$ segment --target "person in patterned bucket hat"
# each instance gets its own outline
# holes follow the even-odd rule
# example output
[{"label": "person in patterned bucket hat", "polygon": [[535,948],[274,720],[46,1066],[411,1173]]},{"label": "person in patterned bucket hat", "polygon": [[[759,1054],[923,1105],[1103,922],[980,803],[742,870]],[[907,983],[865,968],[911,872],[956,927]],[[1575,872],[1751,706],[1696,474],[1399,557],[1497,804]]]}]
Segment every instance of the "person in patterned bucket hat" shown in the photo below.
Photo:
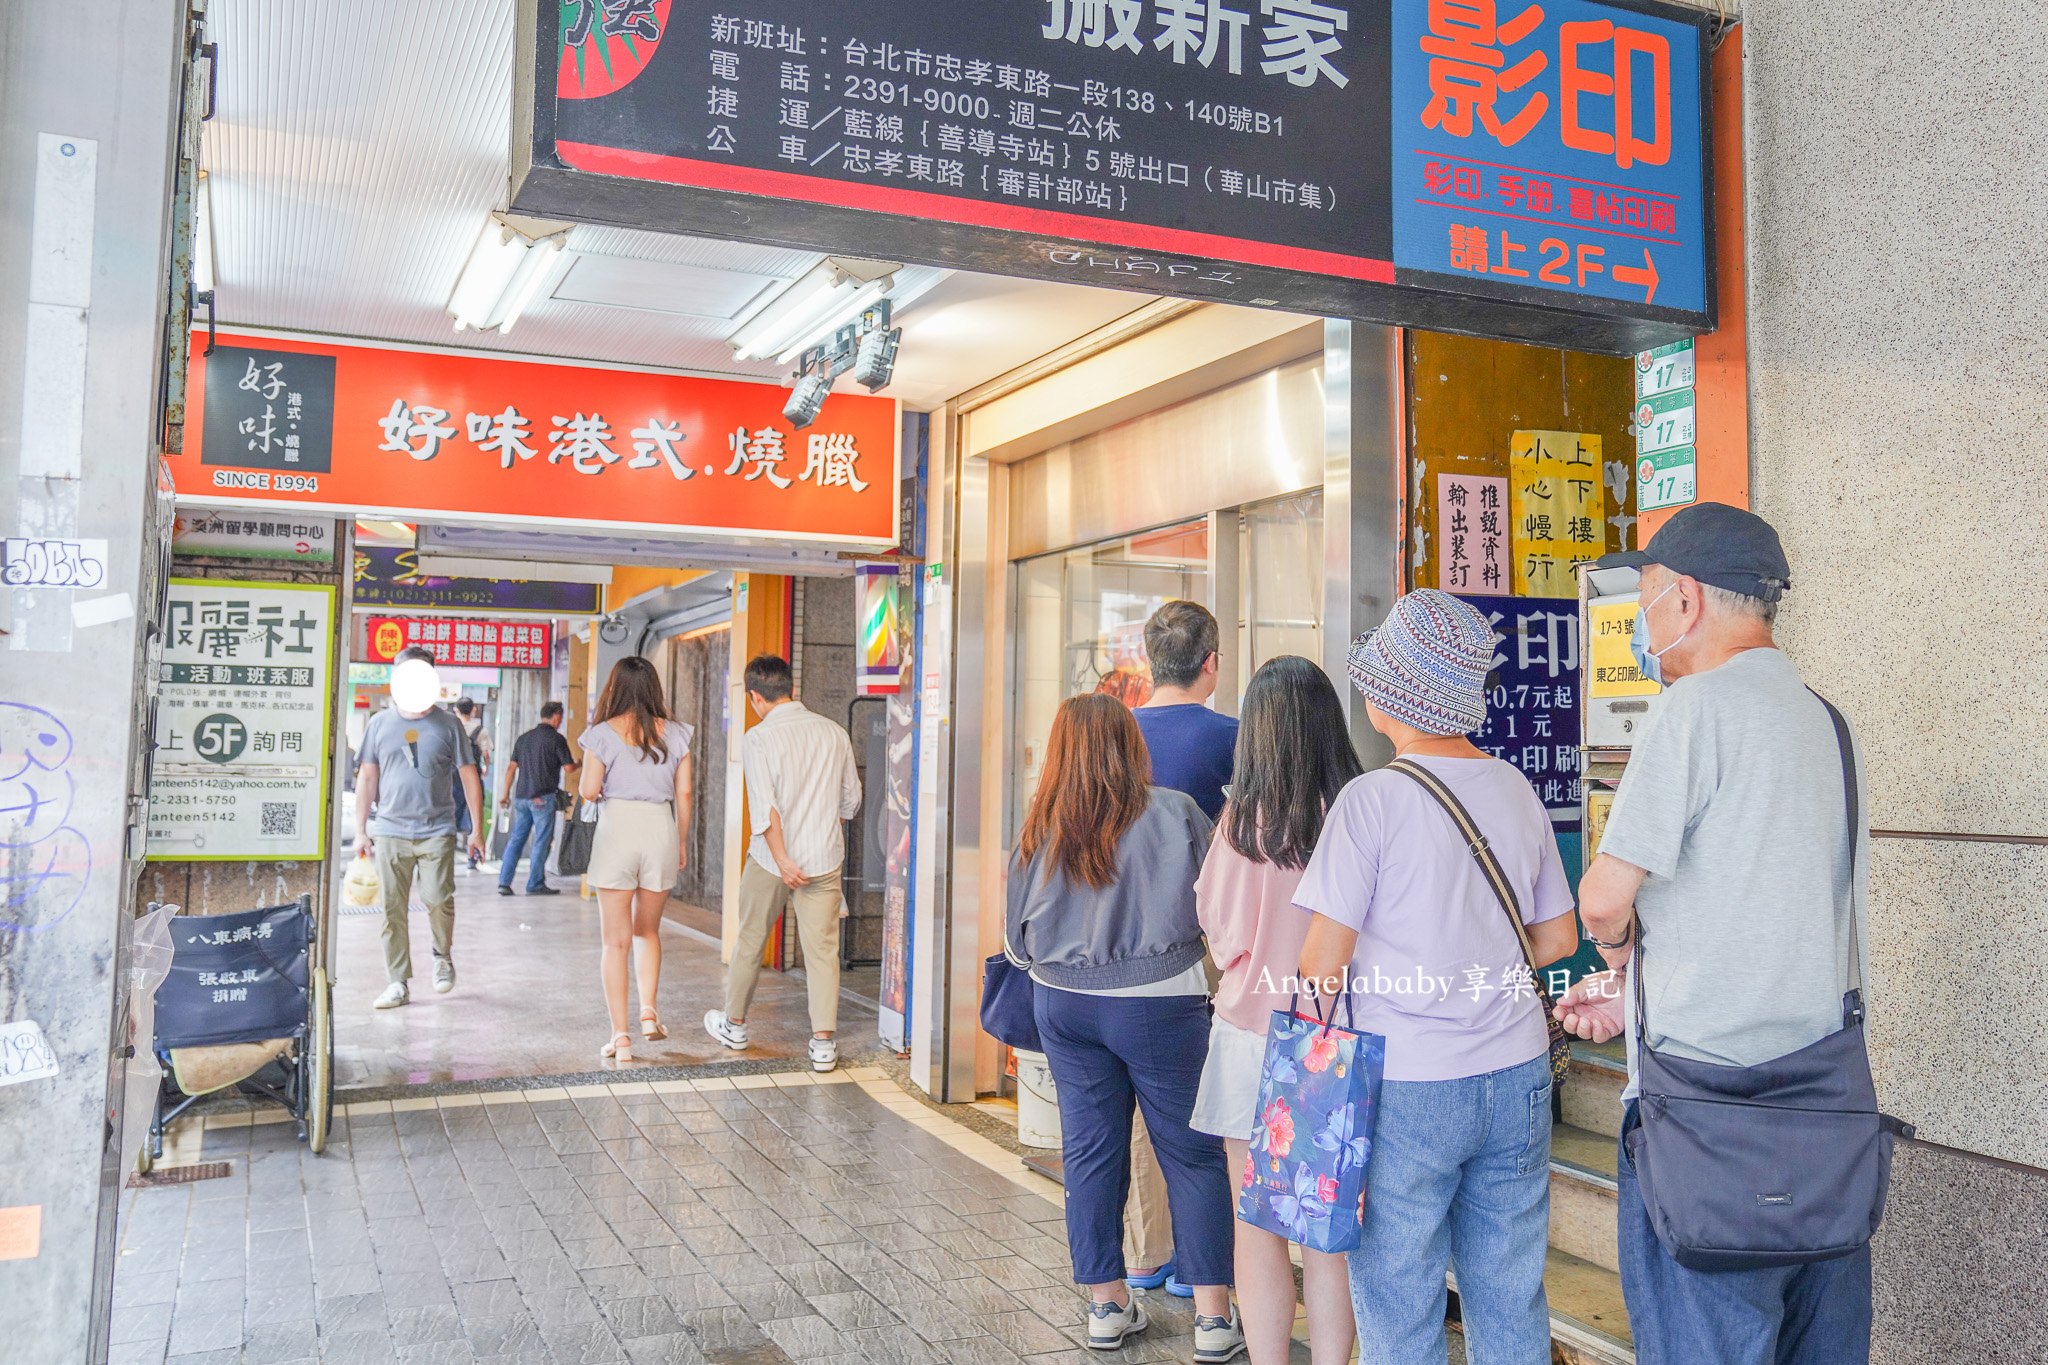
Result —
[{"label": "person in patterned bucket hat", "polygon": [[[1495,633],[1474,606],[1427,588],[1400,598],[1385,622],[1352,646],[1348,671],[1398,762],[1353,779],[1332,804],[1292,902],[1310,914],[1298,975],[1328,992],[1349,991],[1348,1026],[1385,1037],[1384,1078],[1371,1136],[1369,1194],[1348,1268],[1359,1341],[1372,1361],[1444,1360],[1443,1288],[1455,1239],[1460,1302],[1468,1335],[1493,1361],[1548,1361],[1552,1347],[1544,1285],[1552,1108],[1548,1034],[1533,975],[1579,947],[1572,897],[1547,812],[1521,770],[1478,749],[1469,738],[1486,720],[1485,681],[1494,657]],[[1441,797],[1452,798],[1483,837],[1478,849],[1467,841]],[[1478,850],[1497,862],[1506,896],[1497,898]],[[1526,953],[1510,914],[1526,927]]]},{"label": "person in patterned bucket hat", "polygon": [[1495,631],[1482,614],[1463,600],[1435,589],[1419,589],[1401,598],[1382,625],[1355,641],[1348,658],[1350,677],[1360,692],[1382,711],[1432,735],[1470,734],[1485,722],[1485,680],[1494,663]]}]

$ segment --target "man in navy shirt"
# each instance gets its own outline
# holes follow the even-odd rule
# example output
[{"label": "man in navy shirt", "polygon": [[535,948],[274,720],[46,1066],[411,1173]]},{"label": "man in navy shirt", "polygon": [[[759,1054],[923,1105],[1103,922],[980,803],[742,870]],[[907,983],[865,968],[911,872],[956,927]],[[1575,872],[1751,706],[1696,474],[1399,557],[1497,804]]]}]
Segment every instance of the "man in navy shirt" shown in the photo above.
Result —
[{"label": "man in navy shirt", "polygon": [[1212,822],[1218,818],[1232,774],[1238,721],[1207,707],[1217,687],[1219,628],[1215,617],[1198,603],[1176,599],[1160,607],[1147,622],[1145,637],[1154,686],[1150,699],[1134,713],[1151,755],[1153,784],[1182,791],[1192,798]]},{"label": "man in navy shirt", "polygon": [[[1213,823],[1219,816],[1232,775],[1238,720],[1211,710],[1207,704],[1217,688],[1219,629],[1215,616],[1198,603],[1179,599],[1162,605],[1146,624],[1145,639],[1153,683],[1151,697],[1133,712],[1150,752],[1153,784],[1182,791],[1193,799]],[[1131,1191],[1126,1211],[1126,1258],[1129,1282],[1140,1289],[1164,1286],[1179,1297],[1189,1294],[1173,1277],[1173,1244],[1164,1178],[1141,1120],[1133,1128]]]}]

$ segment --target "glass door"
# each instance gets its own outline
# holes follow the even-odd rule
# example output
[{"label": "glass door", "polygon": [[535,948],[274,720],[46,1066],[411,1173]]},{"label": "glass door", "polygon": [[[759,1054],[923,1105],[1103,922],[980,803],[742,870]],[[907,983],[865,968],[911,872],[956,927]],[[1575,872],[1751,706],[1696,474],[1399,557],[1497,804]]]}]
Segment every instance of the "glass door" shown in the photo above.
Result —
[{"label": "glass door", "polygon": [[1323,568],[1323,494],[1318,489],[1242,508],[1239,519],[1241,578],[1240,666],[1237,672],[1239,698],[1257,669],[1271,658],[1291,654],[1322,662]]},{"label": "glass door", "polygon": [[1012,768],[1014,784],[1008,835],[1011,843],[1038,782],[1053,717],[1063,699],[1089,692],[1107,692],[1136,708],[1149,698],[1153,685],[1143,637],[1145,622],[1162,604],[1175,599],[1209,602],[1208,524],[1206,518],[1021,561],[1016,563],[1016,665]]}]

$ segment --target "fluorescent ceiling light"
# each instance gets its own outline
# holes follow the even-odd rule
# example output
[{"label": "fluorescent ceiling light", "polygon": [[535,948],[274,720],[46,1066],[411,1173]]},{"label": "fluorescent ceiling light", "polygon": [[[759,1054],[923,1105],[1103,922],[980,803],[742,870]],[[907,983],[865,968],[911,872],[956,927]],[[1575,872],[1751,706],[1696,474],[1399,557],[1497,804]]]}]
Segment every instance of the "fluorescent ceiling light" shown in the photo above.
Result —
[{"label": "fluorescent ceiling light", "polygon": [[856,319],[887,290],[889,280],[877,280],[864,286],[830,311],[816,326],[801,335],[776,357],[777,364],[787,364],[815,345],[829,337],[843,325]]},{"label": "fluorescent ceiling light", "polygon": [[778,355],[818,329],[845,320],[852,299],[876,281],[885,285],[902,267],[898,264],[844,257],[828,257],[766,302],[728,336],[737,361]]},{"label": "fluorescent ceiling light", "polygon": [[516,218],[494,212],[479,235],[447,304],[456,331],[497,328],[506,333],[536,293],[564,249],[570,224]]},{"label": "fluorescent ceiling light", "polygon": [[447,577],[573,583],[610,584],[614,570],[608,565],[544,562],[444,555],[420,551],[415,559],[420,572]]}]

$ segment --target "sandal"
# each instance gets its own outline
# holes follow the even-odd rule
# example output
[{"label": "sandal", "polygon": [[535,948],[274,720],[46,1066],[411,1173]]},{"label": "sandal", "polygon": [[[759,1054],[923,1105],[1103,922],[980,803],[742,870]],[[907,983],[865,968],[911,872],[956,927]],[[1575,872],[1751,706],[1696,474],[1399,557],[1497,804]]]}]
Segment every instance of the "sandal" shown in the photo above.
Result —
[{"label": "sandal", "polygon": [[626,1031],[619,1031],[601,1050],[601,1057],[621,1061],[632,1061],[630,1038]]},{"label": "sandal", "polygon": [[649,1042],[662,1040],[668,1038],[668,1032],[652,1008],[646,1008],[641,1012],[640,1023],[643,1039]]}]

